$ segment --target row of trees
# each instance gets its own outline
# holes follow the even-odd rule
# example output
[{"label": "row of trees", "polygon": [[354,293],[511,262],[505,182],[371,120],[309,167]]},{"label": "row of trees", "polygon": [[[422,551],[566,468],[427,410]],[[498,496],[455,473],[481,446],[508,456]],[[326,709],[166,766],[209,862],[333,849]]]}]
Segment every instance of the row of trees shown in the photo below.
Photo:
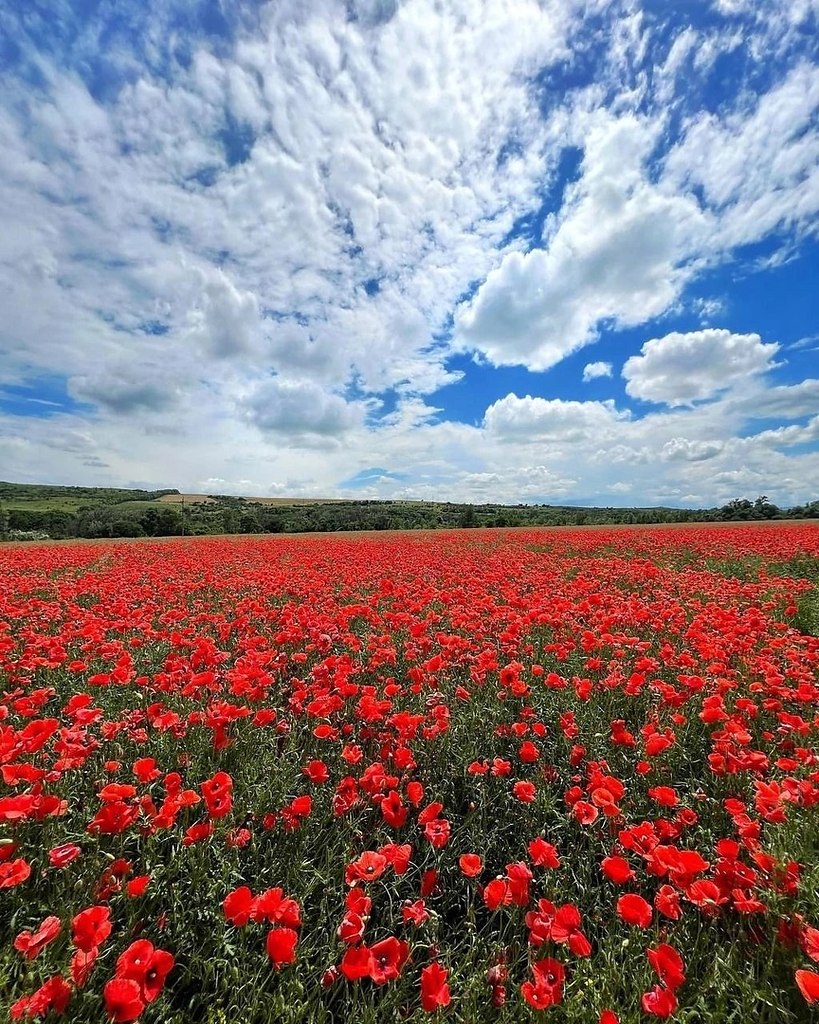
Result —
[{"label": "row of trees", "polygon": [[783,510],[761,495],[754,501],[738,498],[718,508],[697,510],[661,508],[580,508],[568,506],[526,505],[513,506],[423,502],[352,501],[271,507],[236,497],[217,496],[211,504],[175,505],[101,504],[70,511],[0,507],[0,537],[11,539],[26,534],[46,535],[53,538],[152,537],[207,534],[331,532],[365,530],[640,524],[819,518],[819,500]]}]

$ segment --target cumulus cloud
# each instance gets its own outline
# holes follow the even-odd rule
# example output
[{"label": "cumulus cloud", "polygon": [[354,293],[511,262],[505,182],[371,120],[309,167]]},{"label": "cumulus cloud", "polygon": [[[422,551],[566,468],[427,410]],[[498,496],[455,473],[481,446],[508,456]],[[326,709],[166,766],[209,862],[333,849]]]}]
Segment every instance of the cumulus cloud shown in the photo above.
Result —
[{"label": "cumulus cloud", "polygon": [[758,334],[735,334],[725,329],[706,329],[687,333],[674,332],[646,342],[638,355],[628,358],[622,370],[627,393],[633,397],[674,407],[687,405],[710,398],[725,389],[772,368],[774,358],[780,347],[774,343],[763,343]]},{"label": "cumulus cloud", "polygon": [[613,372],[613,368],[610,362],[599,361],[586,364],[583,370],[582,378],[585,383],[595,379],[611,377]]},{"label": "cumulus cloud", "polygon": [[[698,28],[622,0],[402,0],[323,0],[223,7],[224,30],[174,31],[182,0],[153,5],[124,0],[119,6],[62,5],[59,32],[34,8],[0,11],[0,32],[12,39],[0,91],[0,291],[7,297],[0,326],[3,379],[23,388],[47,375],[68,380],[69,402],[45,418],[14,413],[13,395],[0,394],[0,461],[10,479],[100,483],[147,481],[196,490],[213,478],[242,491],[332,495],[367,465],[395,471],[368,484],[373,496],[466,497],[481,500],[622,494],[644,501],[717,501],[758,485],[782,502],[819,489],[819,460],[813,438],[819,384],[797,379],[804,348],[794,348],[788,368],[772,368],[778,348],[731,319],[738,310],[729,277],[794,254],[818,224],[816,115],[819,87],[805,44],[811,0],[769,5],[723,0],[723,12]],[[626,361],[626,394],[655,404],[647,414],[607,402],[570,401],[581,361],[541,382],[505,371],[494,379],[489,364],[547,370],[596,341],[582,379]],[[501,396],[472,427],[458,421],[454,396],[467,394],[476,373]],[[697,298],[692,284],[706,271],[715,298]],[[651,340],[635,355],[634,336]]]},{"label": "cumulus cloud", "polygon": [[218,359],[229,358],[250,353],[259,329],[259,311],[257,298],[253,293],[239,289],[221,269],[208,267],[207,271],[199,268],[196,275],[201,287],[197,304],[189,313],[191,337],[206,353]]},{"label": "cumulus cloud", "polygon": [[666,191],[648,181],[646,163],[659,137],[662,122],[638,118],[631,114],[618,117],[598,112],[586,122],[582,178],[568,190],[566,203],[543,247],[527,253],[511,252],[489,276],[473,298],[456,312],[456,340],[463,348],[480,350],[494,365],[523,365],[536,370],[547,369],[597,337],[599,324],[606,319],[624,327],[639,324],[667,310],[691,275],[689,260],[700,248],[707,233],[708,219],[693,196]]},{"label": "cumulus cloud", "polygon": [[599,402],[582,402],[509,394],[488,407],[484,419],[484,425],[488,432],[502,438],[513,438],[519,441],[532,441],[545,440],[573,442],[607,434],[615,424],[629,418],[629,411],[617,411],[613,401]]},{"label": "cumulus cloud", "polygon": [[273,378],[257,386],[244,404],[249,420],[263,432],[287,436],[315,435],[332,440],[337,440],[349,430],[362,423],[365,412],[363,403],[348,403],[340,396],[329,393],[311,380],[288,380]]}]

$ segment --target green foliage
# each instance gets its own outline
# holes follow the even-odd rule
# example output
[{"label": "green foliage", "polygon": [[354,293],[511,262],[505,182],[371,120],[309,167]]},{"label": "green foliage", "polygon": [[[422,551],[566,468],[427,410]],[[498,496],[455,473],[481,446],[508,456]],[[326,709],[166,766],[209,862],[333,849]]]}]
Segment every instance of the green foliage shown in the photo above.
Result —
[{"label": "green foliage", "polygon": [[[303,501],[269,504],[249,498],[227,495],[208,495],[208,501],[169,504],[160,498],[180,491],[168,489],[156,491],[15,484],[0,481],[0,509],[6,507],[5,531],[36,531],[54,538],[88,538],[263,533],[297,533],[509,527],[647,525],[663,523],[764,520],[794,518],[819,518],[819,500],[783,511],[762,495],[755,500],[736,499],[719,508],[703,509],[584,507],[561,505],[504,505],[493,503],[476,504],[426,501],[362,500]],[[0,510],[0,539],[4,534],[3,514]]]}]

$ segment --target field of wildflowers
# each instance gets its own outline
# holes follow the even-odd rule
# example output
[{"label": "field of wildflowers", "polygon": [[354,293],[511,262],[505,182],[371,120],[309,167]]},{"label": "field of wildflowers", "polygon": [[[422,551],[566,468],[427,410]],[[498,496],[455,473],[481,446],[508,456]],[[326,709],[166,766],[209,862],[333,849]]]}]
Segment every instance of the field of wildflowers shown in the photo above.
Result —
[{"label": "field of wildflowers", "polygon": [[0,1011],[15,1021],[58,1016],[77,1022],[383,1022],[424,1020],[620,1024],[667,1019],[690,1023],[814,1020],[819,1002],[819,640],[813,635],[811,567],[819,566],[819,527],[783,524],[774,528],[504,531],[5,547],[0,553]]}]

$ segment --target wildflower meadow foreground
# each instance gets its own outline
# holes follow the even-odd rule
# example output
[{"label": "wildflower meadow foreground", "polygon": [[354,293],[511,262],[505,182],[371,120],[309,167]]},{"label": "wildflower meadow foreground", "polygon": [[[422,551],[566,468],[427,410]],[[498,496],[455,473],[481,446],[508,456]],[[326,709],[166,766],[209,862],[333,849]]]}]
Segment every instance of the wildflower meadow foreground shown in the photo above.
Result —
[{"label": "wildflower meadow foreground", "polygon": [[213,539],[0,548],[0,1013],[13,1020],[236,1022],[544,1021],[607,1024],[671,1019],[690,1023],[819,1020],[819,642],[815,635],[819,528],[808,524],[764,527],[531,531]]}]

